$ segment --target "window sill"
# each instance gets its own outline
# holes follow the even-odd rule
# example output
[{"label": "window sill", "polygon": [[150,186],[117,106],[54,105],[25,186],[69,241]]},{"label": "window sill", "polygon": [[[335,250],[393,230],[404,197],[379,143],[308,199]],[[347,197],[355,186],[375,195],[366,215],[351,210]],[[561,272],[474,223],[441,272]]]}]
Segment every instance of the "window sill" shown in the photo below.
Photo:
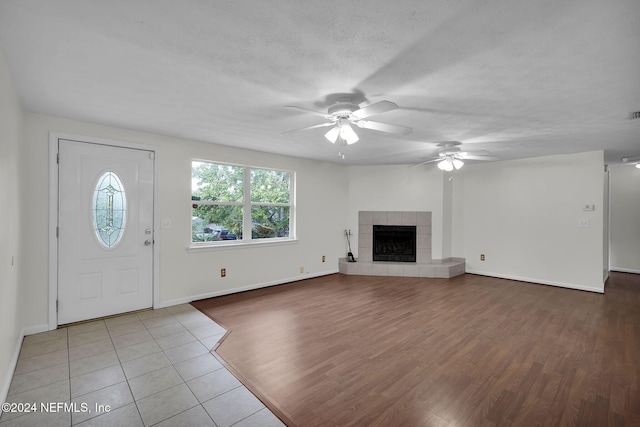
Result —
[{"label": "window sill", "polygon": [[280,240],[258,241],[245,242],[237,241],[231,241],[223,243],[213,244],[189,245],[187,248],[187,252],[196,252],[209,251],[224,250],[245,248],[254,247],[264,247],[295,244],[299,241],[296,239],[282,239]]}]

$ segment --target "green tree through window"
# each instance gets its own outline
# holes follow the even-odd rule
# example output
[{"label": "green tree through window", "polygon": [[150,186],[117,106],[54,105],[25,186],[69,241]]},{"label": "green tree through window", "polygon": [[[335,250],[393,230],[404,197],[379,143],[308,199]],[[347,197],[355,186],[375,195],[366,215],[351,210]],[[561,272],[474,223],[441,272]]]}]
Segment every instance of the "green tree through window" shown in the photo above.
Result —
[{"label": "green tree through window", "polygon": [[291,237],[292,209],[292,172],[215,163],[192,161],[192,242],[205,242],[227,240],[239,240],[248,241],[257,239],[284,238]]}]

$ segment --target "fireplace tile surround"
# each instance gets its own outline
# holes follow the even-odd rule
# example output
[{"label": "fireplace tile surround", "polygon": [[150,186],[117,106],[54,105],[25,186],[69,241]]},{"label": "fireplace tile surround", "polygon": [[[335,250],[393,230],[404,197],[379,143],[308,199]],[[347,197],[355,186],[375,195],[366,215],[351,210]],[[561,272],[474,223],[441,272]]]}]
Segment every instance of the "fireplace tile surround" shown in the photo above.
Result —
[{"label": "fireplace tile surround", "polygon": [[[448,278],[463,274],[465,270],[465,260],[461,258],[450,258],[442,260],[433,260],[431,242],[432,217],[431,212],[425,211],[359,211],[358,244],[357,262],[348,262],[346,258],[339,258],[339,273],[353,275],[368,275],[391,276]],[[372,261],[373,229],[373,225],[409,225],[416,226],[416,262],[400,262]]]}]

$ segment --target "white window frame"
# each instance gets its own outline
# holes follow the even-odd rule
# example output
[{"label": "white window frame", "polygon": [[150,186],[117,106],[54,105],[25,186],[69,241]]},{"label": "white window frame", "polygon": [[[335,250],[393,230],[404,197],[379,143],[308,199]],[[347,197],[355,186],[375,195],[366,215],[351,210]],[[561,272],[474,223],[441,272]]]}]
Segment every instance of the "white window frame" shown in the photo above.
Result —
[{"label": "white window frame", "polygon": [[[296,172],[292,170],[283,169],[261,166],[254,166],[224,162],[194,158],[190,161],[191,171],[191,177],[193,180],[193,162],[207,163],[219,165],[238,167],[243,168],[243,202],[222,202],[203,200],[196,201],[190,200],[191,206],[195,203],[200,205],[223,206],[242,206],[243,218],[243,232],[242,239],[199,242],[193,242],[192,232],[190,226],[189,241],[189,250],[193,250],[238,247],[249,245],[264,245],[290,243],[297,241],[296,236],[296,210],[295,206]],[[290,173],[289,192],[289,203],[251,202],[251,169],[259,169]],[[289,236],[285,237],[279,237],[252,239],[252,229],[251,210],[253,206],[284,206],[289,208]]]}]

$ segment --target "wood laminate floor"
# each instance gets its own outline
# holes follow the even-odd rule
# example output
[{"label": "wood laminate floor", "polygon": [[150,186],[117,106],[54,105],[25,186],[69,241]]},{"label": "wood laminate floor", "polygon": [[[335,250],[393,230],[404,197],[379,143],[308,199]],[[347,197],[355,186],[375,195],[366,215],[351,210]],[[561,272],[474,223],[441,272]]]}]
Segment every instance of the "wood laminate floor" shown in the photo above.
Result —
[{"label": "wood laminate floor", "polygon": [[216,351],[230,369],[288,425],[305,426],[640,426],[640,275],[612,273],[603,294],[587,292],[466,274],[452,279],[436,279],[333,275],[195,302],[195,306],[231,331]]}]

